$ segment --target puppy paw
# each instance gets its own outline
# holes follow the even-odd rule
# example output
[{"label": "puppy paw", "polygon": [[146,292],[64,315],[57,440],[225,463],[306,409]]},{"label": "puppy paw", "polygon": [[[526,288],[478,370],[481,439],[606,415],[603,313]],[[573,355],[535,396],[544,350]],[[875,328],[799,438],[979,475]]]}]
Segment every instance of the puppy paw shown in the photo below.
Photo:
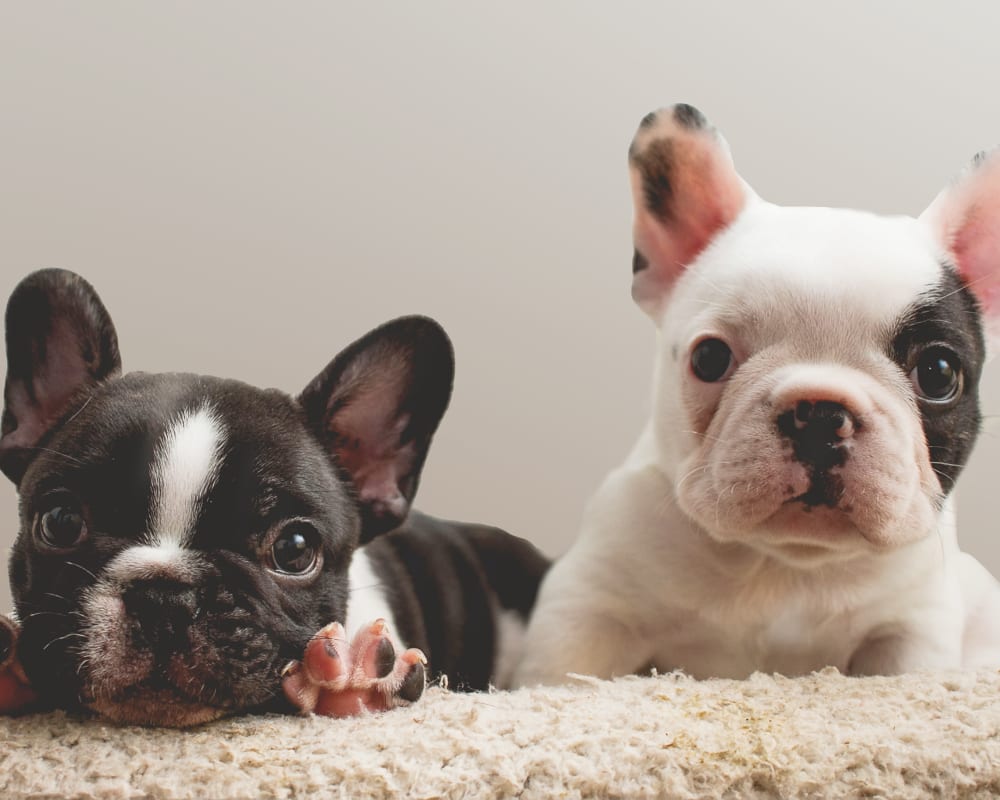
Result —
[{"label": "puppy paw", "polygon": [[0,616],[0,714],[11,714],[22,710],[36,701],[37,696],[30,686],[26,676],[17,658],[17,641],[19,630],[17,625],[9,618]]},{"label": "puppy paw", "polygon": [[283,688],[287,699],[303,713],[338,717],[358,715],[367,711],[382,711],[416,701],[423,693],[426,681],[426,658],[420,650],[410,649],[398,653],[390,638],[385,620],[379,619],[359,631],[348,644],[346,629],[339,623],[331,623],[318,632],[307,645],[302,660],[287,664],[283,674]]}]

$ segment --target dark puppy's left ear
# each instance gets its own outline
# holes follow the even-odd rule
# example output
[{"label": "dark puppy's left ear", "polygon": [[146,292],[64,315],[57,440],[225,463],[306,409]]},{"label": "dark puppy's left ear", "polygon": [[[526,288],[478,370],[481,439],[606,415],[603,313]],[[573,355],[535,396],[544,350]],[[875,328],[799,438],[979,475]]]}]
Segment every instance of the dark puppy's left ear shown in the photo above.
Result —
[{"label": "dark puppy's left ear", "polygon": [[450,400],[454,373],[454,359],[450,341],[441,326],[429,318],[415,316],[396,319],[376,329],[346,348],[307,386],[298,399],[313,430],[354,484],[363,509],[362,543],[398,526],[408,514],[431,439]]},{"label": "dark puppy's left ear", "polygon": [[10,297],[6,312],[7,375],[4,390],[4,407],[0,440],[0,469],[17,485],[37,451],[37,445],[72,408],[74,398],[80,397],[84,390],[120,372],[121,364],[116,333],[109,314],[92,286],[76,273],[60,269],[45,269],[30,274],[19,283]]}]

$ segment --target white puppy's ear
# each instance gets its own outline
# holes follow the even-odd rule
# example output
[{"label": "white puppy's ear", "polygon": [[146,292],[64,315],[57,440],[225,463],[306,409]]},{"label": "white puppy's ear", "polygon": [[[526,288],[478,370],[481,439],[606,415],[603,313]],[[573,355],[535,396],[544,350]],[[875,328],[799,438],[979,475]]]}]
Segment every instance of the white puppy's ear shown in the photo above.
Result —
[{"label": "white puppy's ear", "polygon": [[655,317],[679,276],[719,233],[733,223],[754,194],[735,171],[727,143],[700,111],[690,105],[679,104],[649,114],[642,120],[629,150],[629,165],[635,213],[634,228],[633,297],[643,310]]},{"label": "white puppy's ear", "polygon": [[1000,147],[991,151],[978,154],[953,183],[939,194],[920,217],[931,229],[967,286],[977,299],[984,313],[987,332],[993,348],[1000,344]]}]

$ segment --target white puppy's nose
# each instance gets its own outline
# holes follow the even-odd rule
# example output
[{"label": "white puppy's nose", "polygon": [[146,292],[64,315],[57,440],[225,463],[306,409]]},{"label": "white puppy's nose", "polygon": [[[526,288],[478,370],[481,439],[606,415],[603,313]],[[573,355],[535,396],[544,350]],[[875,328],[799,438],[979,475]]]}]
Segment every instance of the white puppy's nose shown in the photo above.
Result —
[{"label": "white puppy's nose", "polygon": [[776,422],[779,433],[791,441],[796,459],[805,464],[824,470],[843,463],[846,457],[844,442],[853,436],[858,426],[857,419],[846,406],[835,401],[798,399],[793,406],[787,408],[778,415]]}]

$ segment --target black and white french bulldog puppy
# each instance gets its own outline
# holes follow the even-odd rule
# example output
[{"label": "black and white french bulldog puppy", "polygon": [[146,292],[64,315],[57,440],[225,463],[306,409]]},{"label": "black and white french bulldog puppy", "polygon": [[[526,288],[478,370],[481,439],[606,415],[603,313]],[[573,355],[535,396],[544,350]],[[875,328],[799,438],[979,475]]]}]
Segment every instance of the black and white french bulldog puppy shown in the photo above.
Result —
[{"label": "black and white french bulldog puppy", "polygon": [[697,677],[744,677],[756,670],[796,675],[831,665],[851,674],[891,674],[918,669],[1000,664],[1000,596],[995,579],[957,544],[952,490],[980,429],[977,387],[987,348],[1000,330],[1000,153],[981,157],[916,220],[840,209],[779,207],[759,199],[735,171],[727,144],[697,109],[680,104],[644,118],[628,153],[635,208],[633,297],[658,327],[652,416],[626,462],[609,475],[586,510],[579,539],[544,581],[514,683],[558,682],[570,671],[608,677],[647,668],[682,669]]},{"label": "black and white french bulldog puppy", "polygon": [[184,374],[122,374],[117,339],[110,317],[91,286],[72,272],[45,269],[22,280],[9,301],[6,323],[8,369],[0,446],[0,468],[19,487],[20,527],[9,566],[17,623],[3,632],[8,665],[0,678],[0,704],[15,708],[32,692],[48,705],[89,708],[120,722],[184,726],[246,709],[291,707],[334,716],[383,709],[418,699],[425,685],[425,653],[432,674],[448,674],[452,686],[477,690],[508,679],[515,647],[548,562],[528,543],[493,528],[448,523],[409,511],[430,441],[450,398],[453,374],[451,343],[438,324],[422,317],[401,318],[376,329],[344,350],[296,398],[225,379]]}]

